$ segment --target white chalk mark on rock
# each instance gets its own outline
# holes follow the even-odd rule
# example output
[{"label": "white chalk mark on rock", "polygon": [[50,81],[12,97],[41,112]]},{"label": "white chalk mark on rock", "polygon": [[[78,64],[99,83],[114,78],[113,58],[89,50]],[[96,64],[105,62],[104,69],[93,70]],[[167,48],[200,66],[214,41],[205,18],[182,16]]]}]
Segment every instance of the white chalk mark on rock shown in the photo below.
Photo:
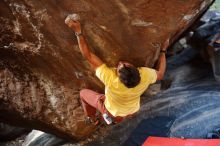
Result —
[{"label": "white chalk mark on rock", "polygon": [[128,15],[129,13],[127,8],[123,3],[118,0],[116,0],[116,4],[117,3],[119,7],[122,12]]},{"label": "white chalk mark on rock", "polygon": [[[29,45],[24,45],[24,43],[20,44],[18,42],[13,44],[15,47],[20,49],[21,45],[22,46],[22,50],[24,49],[28,50],[32,49],[30,50],[35,53],[39,53],[40,48],[42,47],[43,35],[40,31],[41,30],[37,27],[39,26],[34,25],[31,20],[30,13],[24,5],[15,3],[10,3],[9,5],[12,11],[13,15],[21,15],[26,19],[28,24],[33,28],[34,33],[37,38],[38,41],[37,46],[35,45],[31,47],[26,47]],[[15,33],[19,33],[21,29],[21,27],[19,23],[19,20],[16,20],[14,23],[14,29]]]},{"label": "white chalk mark on rock", "polygon": [[21,26],[19,22],[18,23],[18,19],[15,19],[17,20],[13,21],[14,26],[14,30],[13,30],[15,34],[22,36],[21,31]]},{"label": "white chalk mark on rock", "polygon": [[150,26],[154,24],[151,22],[147,22],[143,20],[138,19],[134,19],[133,21],[132,19],[131,25],[136,26],[137,26],[145,27]]}]

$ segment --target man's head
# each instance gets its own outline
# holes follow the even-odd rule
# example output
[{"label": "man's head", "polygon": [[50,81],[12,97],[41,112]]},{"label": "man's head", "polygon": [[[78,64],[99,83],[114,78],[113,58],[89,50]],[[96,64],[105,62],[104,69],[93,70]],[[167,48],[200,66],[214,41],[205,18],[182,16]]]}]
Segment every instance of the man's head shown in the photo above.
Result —
[{"label": "man's head", "polygon": [[140,75],[138,69],[133,65],[129,63],[124,61],[120,61],[117,68],[117,73],[121,82],[127,87],[130,88],[132,88],[139,84],[140,80]]}]

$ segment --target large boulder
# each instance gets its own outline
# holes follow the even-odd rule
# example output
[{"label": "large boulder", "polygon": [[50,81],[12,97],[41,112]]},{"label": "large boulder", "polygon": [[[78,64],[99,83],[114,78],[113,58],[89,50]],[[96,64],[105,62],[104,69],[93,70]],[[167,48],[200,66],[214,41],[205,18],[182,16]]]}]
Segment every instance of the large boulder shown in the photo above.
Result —
[{"label": "large boulder", "polygon": [[87,61],[82,57],[73,33],[64,23],[65,17],[71,13],[76,13],[80,15],[83,28],[83,32],[92,50],[110,66],[115,66],[119,60],[126,60],[131,62],[138,66],[146,65],[152,67],[156,61],[162,44],[168,38],[175,39],[187,28],[206,10],[213,0],[195,0],[181,1],[171,0],[167,1],[161,0],[141,0],[135,1],[121,0],[109,1],[93,0],[89,1],[81,0],[64,0],[60,1],[56,0],[2,0],[0,3],[0,121],[7,122],[16,125],[37,129],[51,133],[61,137],[72,139],[82,138],[82,135],[78,135],[83,128],[77,126],[77,122],[83,119],[83,112],[79,100],[79,90],[83,88],[90,88],[98,91],[103,92],[103,85],[95,76]]}]

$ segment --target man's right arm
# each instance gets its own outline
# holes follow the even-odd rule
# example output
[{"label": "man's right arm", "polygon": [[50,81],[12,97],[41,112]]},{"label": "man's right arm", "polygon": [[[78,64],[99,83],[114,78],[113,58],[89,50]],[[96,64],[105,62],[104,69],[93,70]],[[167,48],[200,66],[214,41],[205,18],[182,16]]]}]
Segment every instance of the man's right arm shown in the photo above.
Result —
[{"label": "man's right arm", "polygon": [[81,35],[77,35],[77,38],[80,50],[82,54],[88,61],[94,70],[103,64],[103,61],[93,53],[91,52],[89,48],[85,39],[82,34]]},{"label": "man's right arm", "polygon": [[80,21],[76,21],[70,20],[71,21],[67,21],[67,25],[72,29],[73,29],[77,37],[78,44],[81,52],[85,59],[87,59],[90,64],[94,70],[95,70],[104,63],[103,62],[103,61],[90,50],[86,41],[83,35],[82,36],[81,26],[79,22]]}]

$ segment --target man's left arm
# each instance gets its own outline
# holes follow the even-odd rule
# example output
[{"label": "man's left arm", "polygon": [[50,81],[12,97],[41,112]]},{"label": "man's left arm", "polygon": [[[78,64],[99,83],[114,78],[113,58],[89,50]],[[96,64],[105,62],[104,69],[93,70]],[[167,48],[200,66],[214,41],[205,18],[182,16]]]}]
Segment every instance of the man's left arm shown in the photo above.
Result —
[{"label": "man's left arm", "polygon": [[162,48],[160,54],[158,62],[156,69],[157,79],[157,81],[162,80],[164,76],[166,68],[166,55],[165,57],[166,52],[165,54],[167,47],[168,49],[169,43],[169,39],[167,39]]}]

